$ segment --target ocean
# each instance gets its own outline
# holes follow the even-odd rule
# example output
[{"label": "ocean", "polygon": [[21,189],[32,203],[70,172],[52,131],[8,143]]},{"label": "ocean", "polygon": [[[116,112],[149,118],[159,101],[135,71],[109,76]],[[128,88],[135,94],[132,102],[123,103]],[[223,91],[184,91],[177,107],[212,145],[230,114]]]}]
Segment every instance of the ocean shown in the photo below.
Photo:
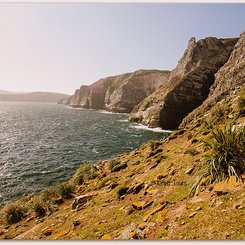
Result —
[{"label": "ocean", "polygon": [[143,143],[151,139],[161,139],[168,134],[160,129],[155,129],[151,130],[135,123],[129,123],[127,120],[128,114],[111,113],[96,110],[76,109],[53,103],[13,102],[2,102],[0,104],[0,206],[10,201],[32,193],[36,193],[48,187],[69,179],[73,175],[80,164],[89,162],[95,163],[99,160],[104,160],[123,153],[131,151],[137,148]]}]

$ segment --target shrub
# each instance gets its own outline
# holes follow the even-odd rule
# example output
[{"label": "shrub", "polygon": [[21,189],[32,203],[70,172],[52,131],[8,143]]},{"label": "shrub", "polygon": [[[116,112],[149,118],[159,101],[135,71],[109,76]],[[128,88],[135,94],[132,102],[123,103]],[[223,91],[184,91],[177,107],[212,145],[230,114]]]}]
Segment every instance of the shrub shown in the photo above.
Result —
[{"label": "shrub", "polygon": [[244,116],[245,114],[245,89],[244,89],[239,93],[238,102],[239,115]]},{"label": "shrub", "polygon": [[197,138],[193,138],[191,141],[191,144],[197,143],[199,140]]},{"label": "shrub", "polygon": [[149,143],[149,145],[152,151],[161,145],[161,142],[157,140],[150,140]]},{"label": "shrub", "polygon": [[117,194],[119,198],[124,195],[125,195],[127,191],[129,188],[125,186],[119,186],[117,189]]},{"label": "shrub", "polygon": [[190,156],[194,156],[200,153],[195,149],[196,148],[191,147],[189,148],[184,152],[187,154],[192,155]]},{"label": "shrub", "polygon": [[111,170],[112,172],[116,172],[121,170],[127,168],[127,163],[122,163],[115,165]]},{"label": "shrub", "polygon": [[108,176],[104,178],[98,183],[98,187],[99,189],[103,188],[108,181],[111,180],[111,177]]},{"label": "shrub", "polygon": [[109,165],[108,166],[111,171],[116,165],[120,164],[120,161],[116,160],[117,159],[113,159],[109,161]]},{"label": "shrub", "polygon": [[167,156],[159,156],[156,160],[157,163],[159,163],[163,160],[167,158]]},{"label": "shrub", "polygon": [[156,150],[150,152],[148,156],[149,157],[151,157],[163,151],[163,149],[159,148],[158,149],[154,149]]},{"label": "shrub", "polygon": [[170,140],[175,138],[180,135],[181,135],[186,132],[186,129],[182,129],[178,130],[174,130],[170,135],[168,138]]},{"label": "shrub", "polygon": [[68,182],[64,182],[60,184],[56,187],[58,191],[58,192],[61,196],[62,198],[66,199],[70,199],[72,196],[73,191],[74,193],[75,188],[74,184],[72,182],[66,181]]},{"label": "shrub", "polygon": [[46,214],[46,207],[45,203],[41,200],[40,199],[36,199],[33,203],[33,208],[37,218],[38,217],[40,218],[45,216]]},{"label": "shrub", "polygon": [[26,209],[23,206],[15,204],[8,204],[10,205],[6,206],[5,213],[6,214],[5,218],[7,223],[10,224],[14,224],[20,221],[24,218],[26,213]]},{"label": "shrub", "polygon": [[205,150],[211,150],[211,154],[206,158],[208,158],[205,165],[206,173],[208,175],[210,175],[212,180],[216,180],[220,181],[224,179],[233,175],[238,177],[245,172],[245,153],[244,149],[245,143],[245,127],[238,127],[234,125],[228,124],[223,130],[217,127],[210,129],[213,137],[211,140],[204,142]]},{"label": "shrub", "polygon": [[209,128],[213,126],[213,125],[217,125],[218,123],[223,122],[221,121],[227,117],[227,116],[231,111],[232,110],[230,106],[225,102],[221,103],[223,104],[218,104],[211,109],[209,114],[206,120],[207,128]]},{"label": "shrub", "polygon": [[89,162],[88,164],[84,164],[80,165],[80,166],[76,172],[73,177],[73,180],[76,185],[80,185],[84,183],[84,181],[88,180],[89,179],[93,179],[97,176],[96,174],[96,170]]},{"label": "shrub", "polygon": [[245,141],[245,127],[239,127],[231,124],[227,124],[223,129],[216,127],[211,128],[212,139],[210,138],[204,142],[204,146],[205,150],[210,150],[210,154],[206,156],[207,160],[202,169],[199,179],[193,185],[190,192],[190,195],[194,194],[195,190],[201,182],[202,179],[209,176],[209,182],[221,181],[231,176],[236,176],[237,178],[241,178],[241,176],[245,171],[245,153],[244,149]]},{"label": "shrub", "polygon": [[55,198],[59,196],[59,193],[57,188],[55,187],[53,188],[52,188],[45,190],[41,192],[40,197],[44,202],[48,202],[53,200]]}]

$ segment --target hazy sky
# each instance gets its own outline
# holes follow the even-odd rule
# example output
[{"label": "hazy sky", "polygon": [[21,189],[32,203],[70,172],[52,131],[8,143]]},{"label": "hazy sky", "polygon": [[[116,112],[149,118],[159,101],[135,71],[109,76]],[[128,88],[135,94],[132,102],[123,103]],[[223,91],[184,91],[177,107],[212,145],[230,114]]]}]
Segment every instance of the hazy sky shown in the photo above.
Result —
[{"label": "hazy sky", "polygon": [[83,84],[91,84],[100,78],[141,69],[173,69],[186,48],[189,38],[193,36],[199,39],[209,36],[224,37],[237,37],[245,28],[245,4],[171,4],[163,3],[159,4],[107,3],[52,3],[6,4],[0,3],[0,89],[15,91],[45,91],[62,92],[71,94]]}]

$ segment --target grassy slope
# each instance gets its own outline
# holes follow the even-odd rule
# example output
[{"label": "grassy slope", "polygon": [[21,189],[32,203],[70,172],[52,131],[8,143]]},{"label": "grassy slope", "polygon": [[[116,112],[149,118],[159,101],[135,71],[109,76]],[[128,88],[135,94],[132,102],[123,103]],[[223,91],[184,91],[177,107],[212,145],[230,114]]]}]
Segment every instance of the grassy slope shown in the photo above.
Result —
[{"label": "grassy slope", "polygon": [[[64,204],[58,205],[43,218],[36,218],[31,208],[24,220],[12,225],[7,225],[4,220],[4,207],[0,212],[0,239],[99,239],[103,238],[128,239],[133,238],[156,239],[245,239],[244,227],[245,221],[245,189],[243,184],[234,191],[225,195],[218,195],[213,189],[213,185],[201,186],[193,197],[189,196],[190,188],[198,178],[200,167],[205,161],[205,154],[202,141],[210,137],[210,133],[204,122],[209,118],[216,124],[221,126],[232,120],[236,123],[245,123],[244,115],[238,117],[237,96],[233,97],[216,105],[208,115],[202,115],[191,123],[186,131],[168,139],[159,142],[151,141],[142,145],[139,149],[117,157],[118,162],[126,162],[128,167],[117,172],[111,172],[108,162],[99,163],[100,169],[96,178],[91,180],[86,180],[84,184],[76,187],[75,196],[90,193],[96,194],[81,210],[72,210],[71,205],[73,199],[65,200]],[[131,187],[144,182],[144,187],[137,193],[126,194],[123,199],[118,198],[117,190],[121,187]],[[28,206],[32,206],[33,198],[29,196],[17,202]],[[141,207],[144,203],[150,205],[140,210],[133,208],[132,203]],[[106,176],[110,181],[104,181],[105,186],[101,188],[101,182]],[[116,183],[116,187],[112,189],[110,183]],[[74,226],[74,221],[79,221],[78,225]],[[221,107],[224,113],[219,113]],[[214,116],[218,114],[218,119]]]}]

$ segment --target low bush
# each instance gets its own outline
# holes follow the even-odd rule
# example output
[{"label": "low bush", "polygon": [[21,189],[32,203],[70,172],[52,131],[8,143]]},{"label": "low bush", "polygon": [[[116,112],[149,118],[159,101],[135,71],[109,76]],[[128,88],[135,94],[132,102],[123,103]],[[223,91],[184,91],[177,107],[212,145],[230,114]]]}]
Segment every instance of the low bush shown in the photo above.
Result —
[{"label": "low bush", "polygon": [[33,207],[36,217],[40,218],[45,216],[46,214],[47,209],[46,208],[45,202],[40,199],[36,198],[38,199],[34,200],[33,205]]},{"label": "low bush", "polygon": [[194,156],[200,153],[193,147],[191,147],[189,148],[184,152],[187,154],[192,155],[190,156]]},{"label": "low bush", "polygon": [[163,151],[163,149],[159,148],[155,149],[155,150],[150,152],[148,156],[149,157],[151,157]]},{"label": "low bush", "polygon": [[71,198],[73,193],[75,189],[75,187],[73,183],[69,181],[65,182],[64,182],[60,184],[56,187],[58,192],[61,197],[65,199],[69,199]]},{"label": "low bush", "polygon": [[129,188],[125,186],[119,186],[117,189],[117,194],[119,198],[122,196],[124,196]]},{"label": "low bush", "polygon": [[117,172],[123,169],[127,168],[127,163],[121,163],[116,165],[110,170],[113,172]]},{"label": "low bush", "polygon": [[211,180],[216,181],[214,180],[221,181],[230,176],[234,175],[238,177],[245,172],[245,153],[244,149],[245,143],[245,127],[240,127],[233,125],[229,124],[222,129],[215,127],[211,129],[211,133],[213,138],[208,141],[204,142],[205,150],[210,150],[210,154],[207,157],[206,163],[204,167],[206,171],[206,175],[211,176]]},{"label": "low bush", "polygon": [[10,204],[6,206],[5,211],[5,219],[8,224],[14,224],[22,220],[25,216],[27,211],[23,206],[15,204]]},{"label": "low bush", "polygon": [[93,164],[88,163],[86,164],[84,164],[80,165],[80,166],[76,172],[73,177],[74,184],[79,185],[83,184],[84,182],[85,181],[89,179],[93,179],[97,176],[96,171],[96,169],[91,165]]},{"label": "low bush", "polygon": [[178,130],[175,130],[169,135],[168,139],[170,140],[175,138],[179,135],[181,135],[186,132],[186,129],[182,129]]},{"label": "low bush", "polygon": [[57,188],[55,187],[48,189],[41,192],[40,197],[44,202],[49,202],[53,200],[55,200],[53,199],[59,197],[59,193]]},{"label": "low bush", "polygon": [[159,156],[156,160],[157,163],[159,163],[163,160],[167,158],[167,156]]},{"label": "low bush", "polygon": [[200,174],[200,178],[193,185],[190,192],[190,195],[194,194],[195,190],[204,178],[209,177],[209,182],[222,181],[229,177],[234,176],[241,179],[241,175],[245,172],[245,127],[228,124],[223,129],[216,126],[216,127],[211,128],[211,138],[210,138],[204,142],[204,149],[209,151],[206,156],[207,160],[202,169]]},{"label": "low bush", "polygon": [[244,87],[239,94],[238,101],[239,116],[244,116],[245,114],[245,87]]},{"label": "low bush", "polygon": [[161,142],[158,140],[151,140],[148,142],[150,147],[152,151],[154,150],[161,145]]},{"label": "low bush", "polygon": [[98,183],[98,187],[99,189],[103,188],[108,181],[111,180],[111,177],[108,176],[104,178]]},{"label": "low bush", "polygon": [[116,160],[117,159],[113,159],[109,161],[109,165],[108,166],[111,171],[116,165],[120,164],[120,161]]}]

